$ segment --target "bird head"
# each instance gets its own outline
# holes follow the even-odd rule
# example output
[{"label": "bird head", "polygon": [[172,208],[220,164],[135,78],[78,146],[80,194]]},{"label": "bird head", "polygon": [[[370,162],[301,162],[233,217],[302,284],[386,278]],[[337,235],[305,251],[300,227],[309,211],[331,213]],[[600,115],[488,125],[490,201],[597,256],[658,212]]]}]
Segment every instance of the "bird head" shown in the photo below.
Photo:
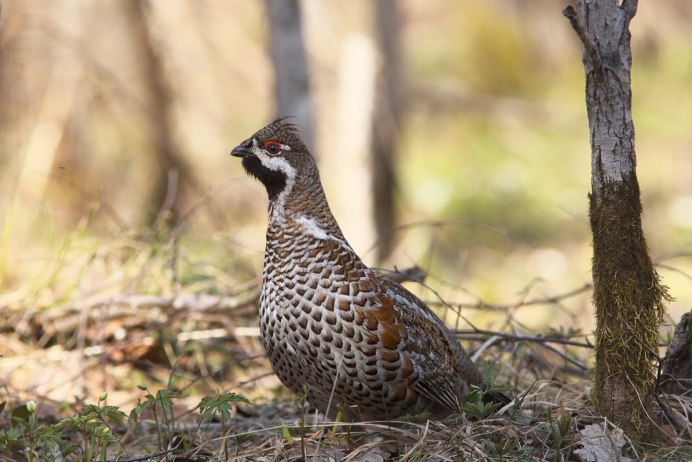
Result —
[{"label": "bird head", "polygon": [[286,191],[307,172],[316,170],[314,161],[298,134],[296,126],[286,122],[282,119],[278,119],[258,131],[231,151],[231,155],[242,159],[242,165],[248,174],[258,179],[266,188],[270,200],[276,199],[282,192]]}]

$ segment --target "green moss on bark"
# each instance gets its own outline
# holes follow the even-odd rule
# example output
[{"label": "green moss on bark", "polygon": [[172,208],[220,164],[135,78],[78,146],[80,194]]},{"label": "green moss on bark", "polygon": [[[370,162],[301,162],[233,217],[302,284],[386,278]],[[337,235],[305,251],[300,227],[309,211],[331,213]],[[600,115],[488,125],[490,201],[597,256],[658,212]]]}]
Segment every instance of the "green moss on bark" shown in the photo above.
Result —
[{"label": "green moss on bark", "polygon": [[664,302],[668,299],[667,288],[662,285],[649,256],[641,221],[642,209],[637,178],[634,172],[621,182],[606,182],[597,194],[590,195],[590,218],[594,241],[593,276],[597,323],[596,336],[596,373],[593,400],[597,411],[619,425],[630,436],[638,435],[644,440],[655,438],[651,418],[651,407],[656,378],[652,351],[656,351],[660,326],[664,313]]}]

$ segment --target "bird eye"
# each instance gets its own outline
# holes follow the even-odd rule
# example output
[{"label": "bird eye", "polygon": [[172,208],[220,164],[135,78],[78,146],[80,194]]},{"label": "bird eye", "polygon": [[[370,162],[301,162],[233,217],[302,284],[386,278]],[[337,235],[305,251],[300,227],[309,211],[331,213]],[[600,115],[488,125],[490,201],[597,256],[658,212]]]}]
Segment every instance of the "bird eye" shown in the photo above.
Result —
[{"label": "bird eye", "polygon": [[272,140],[271,140],[264,143],[264,147],[269,153],[274,155],[279,153],[282,149],[282,144],[276,141]]}]

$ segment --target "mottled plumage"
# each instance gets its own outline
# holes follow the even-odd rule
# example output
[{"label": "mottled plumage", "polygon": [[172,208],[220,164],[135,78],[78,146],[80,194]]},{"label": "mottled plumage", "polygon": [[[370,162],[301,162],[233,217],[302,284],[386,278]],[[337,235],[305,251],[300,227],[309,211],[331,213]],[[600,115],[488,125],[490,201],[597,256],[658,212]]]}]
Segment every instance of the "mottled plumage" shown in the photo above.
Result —
[{"label": "mottled plumage", "polygon": [[309,401],[323,412],[333,415],[339,407],[352,419],[386,419],[428,411],[434,418],[461,411],[461,400],[471,385],[484,386],[483,377],[446,326],[421,300],[401,286],[383,277],[366,266],[348,244],[328,206],[315,161],[302,142],[294,126],[278,120],[263,128],[231,151],[234,156],[241,157],[244,168],[266,186],[270,202],[260,307],[261,337],[274,370],[282,382],[296,393],[307,387]]}]

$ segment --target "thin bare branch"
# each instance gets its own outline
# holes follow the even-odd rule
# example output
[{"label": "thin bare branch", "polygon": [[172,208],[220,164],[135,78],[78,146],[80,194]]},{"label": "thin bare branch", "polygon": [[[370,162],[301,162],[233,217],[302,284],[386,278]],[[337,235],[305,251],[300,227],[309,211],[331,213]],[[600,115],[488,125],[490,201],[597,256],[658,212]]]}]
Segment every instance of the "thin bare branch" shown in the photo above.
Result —
[{"label": "thin bare branch", "polygon": [[593,345],[589,341],[579,342],[574,340],[570,337],[564,337],[537,335],[528,335],[495,331],[475,328],[467,330],[455,330],[454,332],[459,338],[479,340],[479,337],[473,337],[473,335],[481,335],[480,339],[484,339],[490,337],[497,337],[507,341],[517,342],[516,341],[539,343],[541,344],[550,343],[593,349]]},{"label": "thin bare branch", "polygon": [[563,15],[568,18],[573,28],[579,37],[584,47],[586,55],[588,56],[596,72],[602,72],[603,68],[600,54],[593,38],[589,35],[584,26],[579,19],[576,11],[572,5],[568,5],[563,11]]},{"label": "thin bare branch", "polygon": [[240,297],[223,296],[206,294],[181,293],[173,295],[119,294],[91,297],[69,304],[53,308],[44,312],[36,314],[41,324],[58,332],[70,331],[79,325],[81,313],[91,320],[115,319],[127,316],[143,311],[152,313],[152,310],[159,309],[166,312],[200,312],[209,313],[218,312],[226,314],[256,304],[259,296],[257,289],[248,294]]},{"label": "thin bare branch", "polygon": [[496,311],[505,311],[511,309],[515,309],[519,307],[534,305],[553,304],[559,303],[565,299],[583,293],[592,289],[594,285],[587,283],[582,286],[564,293],[551,296],[531,299],[511,304],[496,304],[490,303],[480,300],[474,303],[432,301],[426,302],[432,306],[449,306],[458,309],[463,308],[480,309],[484,309]]}]

